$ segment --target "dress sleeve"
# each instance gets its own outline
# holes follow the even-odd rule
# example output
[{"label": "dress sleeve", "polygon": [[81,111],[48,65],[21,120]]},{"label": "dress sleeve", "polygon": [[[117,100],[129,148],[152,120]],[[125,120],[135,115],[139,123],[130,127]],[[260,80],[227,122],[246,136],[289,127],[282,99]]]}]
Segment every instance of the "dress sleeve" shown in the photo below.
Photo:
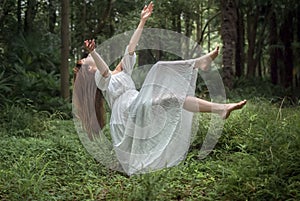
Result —
[{"label": "dress sleeve", "polygon": [[128,51],[128,47],[127,45],[124,56],[122,59],[122,67],[124,72],[131,75],[132,72],[135,64],[136,62],[136,55],[135,51],[133,55],[128,54],[130,53]]},{"label": "dress sleeve", "polygon": [[[97,50],[93,50],[90,54],[94,61],[96,65],[96,66],[100,72],[101,74],[102,75],[103,75],[109,72],[109,68],[108,66],[101,57],[96,51]],[[88,58],[85,60],[88,60],[89,56]]]},{"label": "dress sleeve", "polygon": [[97,70],[95,74],[95,81],[98,88],[103,91],[106,91],[108,87],[109,81],[110,83],[111,76],[111,72],[109,72],[107,77],[103,77],[99,70]]}]

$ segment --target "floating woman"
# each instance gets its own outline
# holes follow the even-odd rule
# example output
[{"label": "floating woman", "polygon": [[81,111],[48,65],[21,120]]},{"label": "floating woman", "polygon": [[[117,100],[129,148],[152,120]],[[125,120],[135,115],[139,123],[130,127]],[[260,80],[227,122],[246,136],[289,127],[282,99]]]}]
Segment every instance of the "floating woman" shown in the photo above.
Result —
[{"label": "floating woman", "polygon": [[[174,61],[159,61],[150,69],[140,90],[137,90],[131,75],[136,61],[135,49],[140,39],[145,23],[152,13],[153,9],[153,2],[144,7],[141,13],[140,23],[132,36],[122,59],[115,69],[111,70],[101,57],[95,50],[95,40],[86,40],[84,44],[90,55],[84,60],[85,67],[81,69],[81,74],[77,75],[73,96],[73,110],[76,127],[82,142],[91,154],[99,161],[110,168],[124,172],[129,175],[148,172],[176,165],[184,159],[188,151],[191,141],[191,128],[193,113],[204,112],[210,112],[218,114],[223,119],[228,118],[232,111],[240,109],[246,104],[246,100],[240,102],[227,104],[214,103],[191,96],[190,90],[195,90],[194,84],[198,69],[206,70],[208,64],[218,56],[219,48],[201,57],[194,59]],[[111,136],[106,136],[101,130],[96,119],[94,103],[94,98],[86,95],[95,93],[95,85],[101,90],[111,110],[109,127]]]}]

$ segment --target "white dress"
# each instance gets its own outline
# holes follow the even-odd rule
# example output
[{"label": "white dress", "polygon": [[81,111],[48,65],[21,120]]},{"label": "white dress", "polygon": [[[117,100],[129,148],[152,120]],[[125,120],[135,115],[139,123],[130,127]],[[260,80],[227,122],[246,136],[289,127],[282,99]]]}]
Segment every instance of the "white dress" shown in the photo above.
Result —
[{"label": "white dress", "polygon": [[[73,101],[73,105],[74,121],[81,140],[89,152],[99,161],[110,168],[122,171],[129,175],[140,173],[144,173],[176,165],[184,159],[188,151],[191,142],[193,113],[187,111],[183,109],[183,104],[187,95],[194,95],[197,73],[197,69],[194,68],[195,60],[171,61],[161,61],[156,63],[150,70],[146,77],[141,89],[138,91],[131,76],[136,60],[136,55],[129,55],[127,47],[122,62],[123,71],[116,74],[109,73],[109,77],[104,78],[97,69],[95,76],[95,82],[88,80],[95,74],[87,67],[82,67],[80,76],[78,76],[74,86]],[[96,121],[94,111],[94,98],[86,99],[87,94],[95,94],[95,83],[98,88],[101,89],[108,104],[111,109],[110,128],[110,132],[111,136],[107,136],[100,128]]]}]

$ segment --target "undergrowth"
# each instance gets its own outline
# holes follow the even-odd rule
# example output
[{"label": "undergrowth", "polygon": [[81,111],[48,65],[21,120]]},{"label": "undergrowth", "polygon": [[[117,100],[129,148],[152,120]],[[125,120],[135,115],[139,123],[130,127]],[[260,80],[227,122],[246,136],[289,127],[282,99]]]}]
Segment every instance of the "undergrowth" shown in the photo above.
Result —
[{"label": "undergrowth", "polygon": [[207,114],[201,114],[201,120],[198,134],[185,161],[178,166],[151,173],[129,177],[107,169],[93,159],[84,148],[79,140],[71,120],[64,120],[64,115],[59,113],[53,114],[37,111],[29,107],[7,106],[1,114],[0,143],[0,200],[133,200],[300,200],[300,123],[300,107],[281,107],[264,98],[251,98],[243,110],[233,112],[229,119],[225,123],[222,135],[213,151],[205,158],[200,160],[198,156],[202,141],[206,134],[211,116]]}]

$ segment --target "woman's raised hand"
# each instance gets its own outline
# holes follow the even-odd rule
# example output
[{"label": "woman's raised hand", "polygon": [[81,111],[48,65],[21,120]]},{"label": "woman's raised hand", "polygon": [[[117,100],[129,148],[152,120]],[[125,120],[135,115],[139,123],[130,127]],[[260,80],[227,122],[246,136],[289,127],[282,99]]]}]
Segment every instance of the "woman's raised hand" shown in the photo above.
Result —
[{"label": "woman's raised hand", "polygon": [[151,3],[147,6],[146,4],[141,13],[141,18],[142,20],[146,20],[151,16],[153,9],[154,5],[153,2],[149,2]]},{"label": "woman's raised hand", "polygon": [[84,43],[85,48],[89,51],[89,53],[93,51],[95,49],[96,43],[95,45],[95,40],[94,39],[92,40],[85,40]]}]

